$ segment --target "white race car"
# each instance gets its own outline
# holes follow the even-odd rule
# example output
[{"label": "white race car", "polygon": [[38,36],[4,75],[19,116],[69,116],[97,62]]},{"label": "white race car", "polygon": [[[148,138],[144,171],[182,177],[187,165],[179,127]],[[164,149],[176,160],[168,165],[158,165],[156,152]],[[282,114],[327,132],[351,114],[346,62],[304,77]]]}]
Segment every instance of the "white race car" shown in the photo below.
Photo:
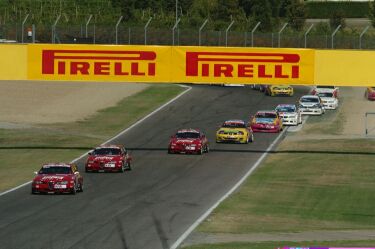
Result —
[{"label": "white race car", "polygon": [[325,110],[326,109],[335,110],[338,106],[339,102],[332,91],[328,91],[326,92],[322,91],[318,93],[317,92],[317,96],[319,96],[323,104]]},{"label": "white race car", "polygon": [[323,105],[319,96],[311,95],[305,95],[301,97],[299,101],[299,109],[302,115],[321,115],[325,113],[325,110]]},{"label": "white race car", "polygon": [[339,88],[335,86],[321,86],[319,85],[314,87],[311,93],[312,95],[316,95],[321,92],[329,92],[333,93],[333,96],[337,98],[338,96]]},{"label": "white race car", "polygon": [[275,110],[278,112],[282,120],[284,125],[297,125],[302,123],[302,119],[301,114],[299,109],[297,109],[296,105],[292,104],[279,104],[276,108]]}]

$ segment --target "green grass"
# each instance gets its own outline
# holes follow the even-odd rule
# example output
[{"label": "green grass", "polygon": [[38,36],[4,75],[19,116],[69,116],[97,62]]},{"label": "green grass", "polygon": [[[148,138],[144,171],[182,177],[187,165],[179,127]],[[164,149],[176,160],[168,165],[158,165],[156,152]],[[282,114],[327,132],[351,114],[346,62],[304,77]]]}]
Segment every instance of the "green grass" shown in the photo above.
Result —
[{"label": "green grass", "polygon": [[233,243],[209,244],[181,247],[187,249],[272,249],[286,247],[340,247],[338,246],[347,247],[369,247],[374,245],[375,241],[329,241],[318,242],[314,241],[314,242],[309,241],[303,242],[287,242],[284,241],[280,242],[272,242],[250,243],[241,242]]},{"label": "green grass", "polygon": [[[227,233],[278,232],[329,229],[352,229],[375,228],[375,199],[371,197],[375,195],[375,172],[371,163],[375,158],[375,149],[371,155],[339,154],[326,154],[322,148],[317,142],[315,146],[308,142],[302,143],[293,143],[300,151],[308,150],[323,151],[322,153],[283,153],[270,156],[266,161],[247,181],[241,188],[241,190],[222,203],[214,212],[199,228],[200,232]],[[366,140],[357,140],[352,142],[353,149],[363,147],[362,143],[367,144]],[[331,142],[329,146],[331,151],[342,151],[341,143],[336,142],[337,148],[332,146],[336,143]],[[285,143],[283,148],[288,147]],[[305,143],[309,147],[304,147]]]},{"label": "green grass", "polygon": [[[321,116],[309,116],[308,122],[305,125],[304,129],[302,130],[302,134],[312,134],[333,135],[337,135],[342,134],[346,120],[346,118],[343,112],[343,108],[341,108],[345,103],[345,97],[340,97],[340,107],[336,110],[326,110],[325,114]],[[300,135],[297,133],[293,135]]]},{"label": "green grass", "polygon": [[0,129],[0,156],[1,160],[0,169],[0,192],[25,182],[32,178],[32,172],[38,169],[42,163],[51,162],[64,162],[72,160],[91,148],[114,136],[166,102],[182,92],[182,88],[176,85],[153,85],[134,95],[126,98],[119,102],[116,106],[107,108],[102,110],[82,121],[69,123],[45,125],[26,129],[16,129],[12,130],[4,129]]}]

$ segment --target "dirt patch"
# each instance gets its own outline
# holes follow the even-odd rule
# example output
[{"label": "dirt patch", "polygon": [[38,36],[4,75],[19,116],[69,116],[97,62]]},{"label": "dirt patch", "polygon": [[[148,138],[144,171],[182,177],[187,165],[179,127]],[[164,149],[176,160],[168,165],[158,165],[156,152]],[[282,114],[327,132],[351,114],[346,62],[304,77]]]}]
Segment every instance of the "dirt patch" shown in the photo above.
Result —
[{"label": "dirt patch", "polygon": [[18,81],[1,81],[0,86],[0,123],[6,124],[5,127],[12,127],[12,122],[16,128],[18,123],[29,124],[46,124],[53,123],[72,122],[83,119],[93,114],[99,110],[112,106],[124,98],[134,94],[146,88],[148,84],[133,84],[109,83],[99,82],[95,83],[71,82],[40,82]]},{"label": "dirt patch", "polygon": [[225,233],[227,234],[213,233],[195,233],[190,237],[183,243],[183,247],[185,247],[200,244],[214,244],[218,243],[241,242],[246,242],[285,241],[303,242],[308,241],[347,241],[368,240],[372,240],[375,236],[375,230],[337,230],[330,231],[324,230],[326,231],[309,231],[294,233],[264,233],[242,234],[233,234]]},{"label": "dirt patch", "polygon": [[[365,129],[365,112],[375,112],[375,102],[367,100],[364,96],[365,88],[353,87],[351,88],[343,88],[342,94],[345,98],[345,104],[342,106],[345,117],[346,115],[346,120],[343,131],[343,135],[364,135]],[[375,135],[375,130],[374,132],[375,124],[375,119],[369,119],[369,127],[372,128],[372,135]]]}]

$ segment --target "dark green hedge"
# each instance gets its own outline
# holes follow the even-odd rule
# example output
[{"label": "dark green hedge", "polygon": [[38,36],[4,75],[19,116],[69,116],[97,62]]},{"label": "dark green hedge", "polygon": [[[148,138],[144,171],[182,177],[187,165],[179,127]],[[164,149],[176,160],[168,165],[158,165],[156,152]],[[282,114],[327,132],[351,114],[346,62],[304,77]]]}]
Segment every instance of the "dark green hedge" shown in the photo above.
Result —
[{"label": "dark green hedge", "polygon": [[307,18],[330,18],[331,14],[335,11],[340,10],[344,13],[345,18],[364,18],[368,17],[369,9],[369,2],[329,2],[323,1],[321,2],[306,2],[307,14]]}]

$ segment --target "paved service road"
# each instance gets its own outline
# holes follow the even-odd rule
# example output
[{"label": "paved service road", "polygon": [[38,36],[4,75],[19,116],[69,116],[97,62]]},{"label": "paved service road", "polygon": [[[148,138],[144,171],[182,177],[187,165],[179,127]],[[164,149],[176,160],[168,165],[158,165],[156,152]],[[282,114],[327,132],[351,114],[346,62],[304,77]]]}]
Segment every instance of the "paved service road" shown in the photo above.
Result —
[{"label": "paved service road", "polygon": [[[273,109],[278,103],[293,103],[308,89],[304,88],[296,89],[294,97],[268,97],[247,87],[194,86],[193,89],[179,99],[114,141],[114,143],[123,143],[128,148],[132,148],[131,152],[134,157],[133,170],[124,174],[112,173],[83,173],[85,184],[85,191],[74,196],[66,195],[30,195],[30,185],[0,197],[0,247],[6,249],[79,248],[102,249],[107,248],[150,249],[169,248],[190,225],[209,208],[239,180],[277,136],[276,134],[256,134],[254,143],[246,145],[228,144],[214,144],[215,131],[225,119],[247,119],[259,109]],[[167,155],[168,138],[179,128],[200,128],[206,133],[211,143],[211,153],[202,155]],[[78,165],[83,172],[83,159]]]}]

